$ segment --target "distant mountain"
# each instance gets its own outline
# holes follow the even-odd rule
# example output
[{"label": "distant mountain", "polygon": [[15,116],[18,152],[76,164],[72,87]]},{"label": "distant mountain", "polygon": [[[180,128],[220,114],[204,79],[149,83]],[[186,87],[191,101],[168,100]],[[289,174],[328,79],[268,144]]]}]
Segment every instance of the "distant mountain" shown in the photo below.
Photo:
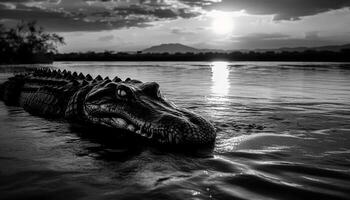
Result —
[{"label": "distant mountain", "polygon": [[144,50],[141,51],[144,53],[168,53],[172,54],[177,53],[189,53],[187,52],[195,53],[199,53],[200,51],[198,49],[181,44],[177,43],[172,43],[168,44],[162,44],[157,46],[153,46]]},{"label": "distant mountain", "polygon": [[340,51],[343,49],[350,49],[350,44],[340,45],[323,46],[315,47],[284,47],[276,49],[240,49],[234,50],[228,51],[230,50],[210,49],[197,49],[192,47],[177,43],[172,43],[168,44],[163,44],[155,46],[153,46],[142,51],[142,53],[168,53],[172,54],[177,53],[189,53],[187,52],[196,53],[204,53],[209,52],[224,53],[228,53],[234,51],[249,52],[247,51],[264,52],[271,51],[280,52],[284,51],[291,52],[301,52],[309,50],[324,51],[336,51],[334,52]]}]

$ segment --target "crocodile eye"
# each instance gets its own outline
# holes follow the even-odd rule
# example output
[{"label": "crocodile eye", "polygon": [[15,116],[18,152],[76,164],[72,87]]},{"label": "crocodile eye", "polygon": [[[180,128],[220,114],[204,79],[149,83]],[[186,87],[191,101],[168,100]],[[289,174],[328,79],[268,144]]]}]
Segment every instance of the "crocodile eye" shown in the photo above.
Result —
[{"label": "crocodile eye", "polygon": [[129,98],[133,97],[133,92],[129,87],[122,85],[121,85],[117,87],[116,92],[117,97],[122,98]]}]

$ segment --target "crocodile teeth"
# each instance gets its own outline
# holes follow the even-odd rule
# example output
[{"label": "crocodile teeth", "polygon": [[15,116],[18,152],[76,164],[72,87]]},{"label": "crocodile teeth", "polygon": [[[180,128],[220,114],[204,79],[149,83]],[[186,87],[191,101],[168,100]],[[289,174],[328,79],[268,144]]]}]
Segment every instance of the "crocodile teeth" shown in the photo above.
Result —
[{"label": "crocodile teeth", "polygon": [[135,127],[131,124],[130,123],[127,127],[128,130],[132,132],[136,131],[135,130]]},{"label": "crocodile teeth", "polygon": [[120,118],[113,118],[114,121],[118,126],[124,128],[122,127],[127,127],[128,124],[127,123],[124,119]]},{"label": "crocodile teeth", "polygon": [[153,133],[143,132],[140,131],[142,130],[138,130],[135,132],[143,137],[151,139],[153,137]]},{"label": "crocodile teeth", "polygon": [[145,132],[142,132],[140,131],[141,136],[147,137],[147,136]]},{"label": "crocodile teeth", "polygon": [[151,133],[147,134],[147,138],[149,138],[149,139],[153,137],[153,132],[149,132]]}]

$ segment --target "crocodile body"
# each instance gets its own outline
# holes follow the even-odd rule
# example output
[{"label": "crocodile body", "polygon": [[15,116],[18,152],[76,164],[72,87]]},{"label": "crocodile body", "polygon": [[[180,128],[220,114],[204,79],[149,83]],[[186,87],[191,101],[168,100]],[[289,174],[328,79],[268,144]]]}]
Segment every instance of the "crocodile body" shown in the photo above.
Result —
[{"label": "crocodile body", "polygon": [[75,72],[45,69],[37,69],[29,73],[16,75],[1,85],[0,86],[0,98],[4,101],[6,105],[21,106],[27,111],[33,114],[45,117],[64,119],[71,123],[78,123],[86,125],[103,126],[117,130],[122,129],[148,139],[157,143],[181,145],[182,144],[189,145],[196,144],[200,145],[207,144],[212,144],[215,140],[216,135],[214,127],[204,118],[192,112],[178,107],[161,95],[158,84],[154,82],[148,82],[144,83],[137,80],[127,79],[123,81],[117,77],[112,80],[98,76],[94,80],[90,74],[84,76],[82,73],[78,74]]}]

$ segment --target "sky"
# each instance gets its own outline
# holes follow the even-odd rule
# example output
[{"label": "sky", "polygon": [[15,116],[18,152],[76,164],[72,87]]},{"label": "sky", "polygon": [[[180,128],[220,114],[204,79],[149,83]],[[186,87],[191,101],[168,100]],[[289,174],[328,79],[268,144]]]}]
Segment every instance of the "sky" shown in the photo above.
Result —
[{"label": "sky", "polygon": [[9,26],[13,26],[22,20],[28,21],[35,20],[47,31],[57,33],[65,38],[66,45],[59,47],[60,52],[85,51],[133,51],[142,50],[151,46],[166,43],[179,43],[202,49],[223,49],[227,50],[248,49],[268,49],[286,47],[337,45],[350,43],[350,0],[0,0],[0,23]]}]

